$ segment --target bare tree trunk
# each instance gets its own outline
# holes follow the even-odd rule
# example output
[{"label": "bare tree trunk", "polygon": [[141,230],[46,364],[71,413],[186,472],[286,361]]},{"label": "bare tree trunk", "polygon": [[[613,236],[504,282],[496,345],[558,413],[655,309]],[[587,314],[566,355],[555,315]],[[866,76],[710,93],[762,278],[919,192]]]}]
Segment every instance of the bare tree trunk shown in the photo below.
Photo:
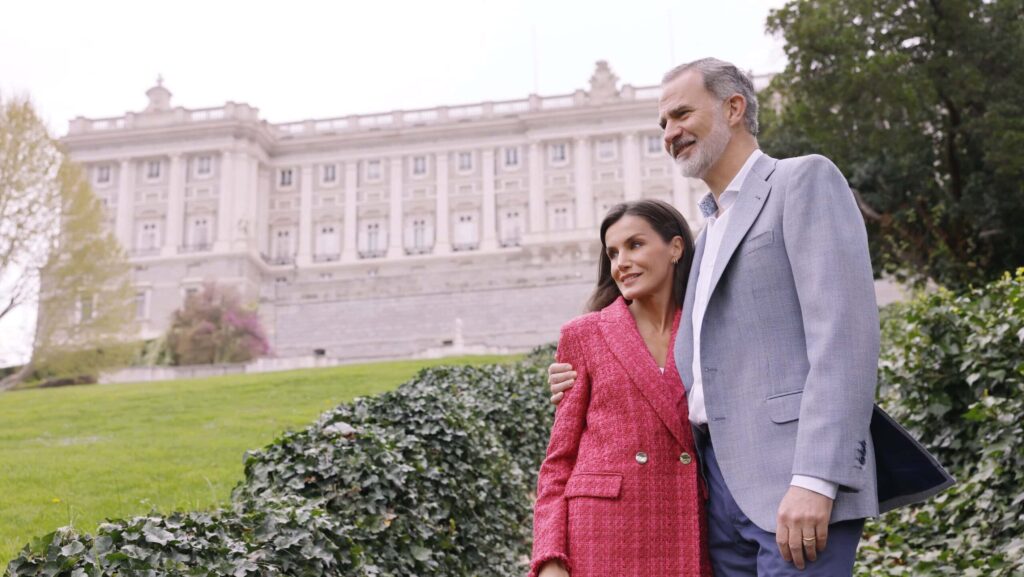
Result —
[{"label": "bare tree trunk", "polygon": [[0,392],[7,391],[13,388],[24,381],[31,373],[33,369],[33,364],[30,360],[16,372],[8,376],[0,381]]}]

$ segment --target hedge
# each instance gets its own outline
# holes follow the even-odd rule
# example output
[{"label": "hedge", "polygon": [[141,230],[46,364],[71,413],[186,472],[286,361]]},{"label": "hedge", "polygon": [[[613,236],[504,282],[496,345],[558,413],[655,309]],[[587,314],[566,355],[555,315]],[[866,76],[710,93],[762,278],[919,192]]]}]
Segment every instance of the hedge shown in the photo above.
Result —
[{"label": "hedge", "polygon": [[[536,473],[545,450],[552,414],[543,382],[554,349],[546,346],[516,366],[429,368],[395,391],[336,407],[304,431],[286,433],[271,445],[246,457],[245,480],[235,489],[229,506],[216,511],[154,515],[104,523],[90,536],[65,528],[36,540],[8,565],[6,576],[100,576],[129,575],[212,576],[339,575],[362,576],[509,576],[525,574],[530,545],[532,499]],[[893,512],[868,524],[857,567],[858,576],[978,575],[1007,576],[1024,574],[1024,451],[1021,444],[1024,395],[1024,271],[959,296],[942,290],[885,310],[880,378],[880,402],[934,451],[960,483],[926,504]]]},{"label": "hedge", "polygon": [[217,511],[145,516],[105,523],[91,536],[65,528],[36,540],[8,565],[6,576],[167,575],[211,576],[338,575],[354,576],[517,575],[525,573],[532,512],[531,494],[546,444],[553,412],[542,387],[553,350],[546,346],[515,366],[428,368],[394,391],[339,406],[304,431],[286,433],[268,447],[246,456],[245,479],[233,492],[230,506]]},{"label": "hedge", "polygon": [[883,325],[883,353],[880,365],[881,403],[891,414],[923,440],[959,482],[955,486],[921,506],[894,511],[869,524],[860,550],[858,576],[956,575],[966,577],[1024,575],[1024,328],[1024,267],[998,281],[957,295],[943,289],[887,311]]}]

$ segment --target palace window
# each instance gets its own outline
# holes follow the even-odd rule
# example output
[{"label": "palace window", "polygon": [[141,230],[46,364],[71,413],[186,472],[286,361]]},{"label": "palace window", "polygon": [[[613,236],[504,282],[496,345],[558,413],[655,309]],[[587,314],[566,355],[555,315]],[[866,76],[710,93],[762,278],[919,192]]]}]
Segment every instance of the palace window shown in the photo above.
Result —
[{"label": "palace window", "polygon": [[372,253],[379,251],[381,243],[380,232],[380,223],[369,223],[366,230],[367,250]]},{"label": "palace window", "polygon": [[211,174],[211,170],[212,166],[211,157],[207,155],[199,156],[196,160],[196,174],[200,176],[205,176]]},{"label": "palace window", "polygon": [[468,172],[473,170],[473,156],[472,152],[458,152],[458,162],[457,167],[460,172]]},{"label": "palace window", "polygon": [[135,293],[135,316],[136,320],[144,320],[149,318],[149,290],[140,290]]},{"label": "palace window", "polygon": [[566,230],[571,228],[571,223],[568,206],[558,206],[553,208],[552,213],[552,229],[555,231],[559,231]]},{"label": "palace window", "polygon": [[291,187],[294,182],[294,169],[289,168],[279,170],[279,187],[284,188]]},{"label": "palace window", "polygon": [[520,210],[514,209],[504,212],[501,224],[501,242],[502,246],[519,246],[523,227],[523,221]]},{"label": "palace window", "polygon": [[151,250],[157,248],[158,238],[158,227],[157,223],[151,222],[145,222],[141,224],[138,242],[139,248],[141,250]]},{"label": "palace window", "polygon": [[413,247],[417,249],[422,249],[426,247],[426,221],[422,219],[413,220]]},{"label": "palace window", "polygon": [[317,239],[317,255],[326,256],[331,256],[339,254],[339,240],[335,225],[330,224],[328,225],[322,225],[319,229],[319,233]]},{"label": "palace window", "polygon": [[192,220],[191,235],[191,248],[201,250],[208,248],[210,241],[210,227],[208,217],[199,217]]},{"label": "palace window", "polygon": [[150,160],[147,163],[146,179],[151,180],[158,180],[161,175],[161,161],[157,160]]},{"label": "palace window", "polygon": [[110,183],[111,179],[111,170],[109,165],[104,165],[96,168],[96,184],[106,184]]},{"label": "palace window", "polygon": [[615,141],[610,139],[598,141],[597,150],[597,155],[600,160],[606,161],[615,159],[617,153]]},{"label": "palace window", "polygon": [[646,138],[646,153],[649,155],[657,155],[663,151],[662,140],[661,136],[649,135]]},{"label": "palace window", "polygon": [[415,175],[422,175],[426,174],[427,170],[426,165],[426,156],[415,156],[412,160],[412,173]]},{"label": "palace window", "polygon": [[564,164],[568,161],[567,150],[567,145],[564,143],[554,143],[548,145],[549,157],[550,164]]},{"label": "palace window", "polygon": [[376,181],[381,180],[382,176],[381,165],[381,160],[371,160],[366,162],[365,169],[365,176],[368,181]]},{"label": "palace window", "polygon": [[337,166],[333,164],[329,164],[322,167],[321,179],[322,183],[327,184],[335,183],[337,179]]},{"label": "palace window", "polygon": [[274,259],[279,262],[284,263],[292,257],[293,253],[293,247],[292,230],[285,228],[281,229],[277,229],[274,236]]},{"label": "palace window", "polygon": [[519,149],[516,147],[508,147],[504,149],[504,166],[508,168],[519,167]]}]

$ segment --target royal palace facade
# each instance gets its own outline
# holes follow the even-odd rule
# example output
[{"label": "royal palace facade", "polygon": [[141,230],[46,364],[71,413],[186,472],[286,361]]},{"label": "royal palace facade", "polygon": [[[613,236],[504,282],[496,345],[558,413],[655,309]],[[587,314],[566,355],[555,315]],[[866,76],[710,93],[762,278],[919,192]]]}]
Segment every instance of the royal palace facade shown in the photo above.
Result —
[{"label": "royal palace facade", "polygon": [[702,182],[681,177],[664,151],[656,117],[660,87],[620,85],[606,63],[599,62],[587,88],[569,94],[274,124],[261,119],[257,108],[240,102],[203,110],[171,106],[171,92],[160,83],[149,90],[146,110],[106,119],[75,118],[62,141],[73,159],[85,166],[94,190],[106,208],[109,225],[130,255],[141,337],[160,335],[188,294],[209,281],[236,287],[248,302],[256,303],[277,356],[317,355],[342,359],[400,358],[433,351],[522,350],[557,339],[559,325],[580,313],[597,277],[598,225],[609,207],[626,199],[659,198],[674,203],[697,229],[696,202],[707,191]]}]

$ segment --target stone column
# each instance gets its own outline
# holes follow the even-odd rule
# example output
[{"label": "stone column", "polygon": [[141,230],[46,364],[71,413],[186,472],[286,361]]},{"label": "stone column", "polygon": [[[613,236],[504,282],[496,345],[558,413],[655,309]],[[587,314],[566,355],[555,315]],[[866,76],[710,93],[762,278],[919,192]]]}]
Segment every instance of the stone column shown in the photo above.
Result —
[{"label": "stone column", "polygon": [[269,207],[272,185],[273,172],[271,168],[261,164],[257,159],[253,159],[256,182],[256,192],[258,203],[256,210],[256,252],[270,255],[270,240]]},{"label": "stone column", "polygon": [[495,150],[489,147],[482,151],[483,191],[482,241],[480,245],[481,250],[497,249],[496,218],[495,166]]},{"label": "stone column", "polygon": [[353,159],[345,163],[344,216],[344,234],[341,258],[342,262],[352,262],[358,260],[357,247],[357,228],[358,224],[357,209],[358,161]]},{"label": "stone column", "polygon": [[448,192],[449,194],[448,163],[449,157],[447,152],[436,153],[435,159],[436,179],[436,195],[435,238],[433,254],[444,254],[451,252],[450,235],[449,212]]},{"label": "stone column", "polygon": [[230,150],[222,153],[221,158],[221,174],[220,187],[218,193],[218,202],[216,232],[216,241],[213,248],[217,252],[226,252],[230,250],[233,230],[232,229],[232,198],[236,192],[233,154]]},{"label": "stone column", "polygon": [[116,231],[118,240],[126,251],[130,252],[134,246],[134,180],[132,172],[134,165],[130,159],[122,159],[120,163],[119,176],[118,201],[116,216]]},{"label": "stone column", "polygon": [[398,257],[404,254],[403,243],[402,184],[402,157],[393,157],[389,159],[390,173],[389,181],[390,189],[389,223],[388,230],[388,248],[386,258]]},{"label": "stone column", "polygon": [[312,214],[314,167],[310,164],[301,166],[300,177],[300,214],[298,248],[296,263],[300,266],[305,266],[312,263]]},{"label": "stone column", "polygon": [[165,241],[161,252],[162,256],[171,256],[178,253],[179,248],[183,243],[184,209],[183,162],[180,154],[173,154],[170,158],[168,181],[168,202],[165,233]]},{"label": "stone column", "polygon": [[623,149],[624,171],[623,170],[624,190],[624,198],[626,201],[637,200],[642,197],[642,186],[640,168],[640,153],[638,145],[636,133],[627,133],[624,138]]},{"label": "stone column", "polygon": [[244,152],[233,152],[234,180],[234,190],[232,196],[232,220],[229,224],[232,230],[231,235],[231,251],[246,251],[251,247],[250,239],[253,233],[255,218],[252,212],[256,205],[255,197],[250,176],[250,157]]},{"label": "stone column", "polygon": [[594,227],[594,202],[592,186],[591,151],[589,139],[585,137],[578,137],[575,141],[574,150],[575,154],[574,173],[576,197],[576,229],[589,229]]},{"label": "stone column", "polygon": [[672,194],[673,204],[683,215],[691,226],[695,233],[703,223],[697,204],[699,201],[700,187],[693,186],[696,182],[681,175],[680,168],[673,163],[670,166],[673,187]]},{"label": "stone column", "polygon": [[544,190],[544,162],[542,148],[540,142],[531,142],[529,148],[529,229],[531,233],[543,232],[546,228],[546,206]]}]

